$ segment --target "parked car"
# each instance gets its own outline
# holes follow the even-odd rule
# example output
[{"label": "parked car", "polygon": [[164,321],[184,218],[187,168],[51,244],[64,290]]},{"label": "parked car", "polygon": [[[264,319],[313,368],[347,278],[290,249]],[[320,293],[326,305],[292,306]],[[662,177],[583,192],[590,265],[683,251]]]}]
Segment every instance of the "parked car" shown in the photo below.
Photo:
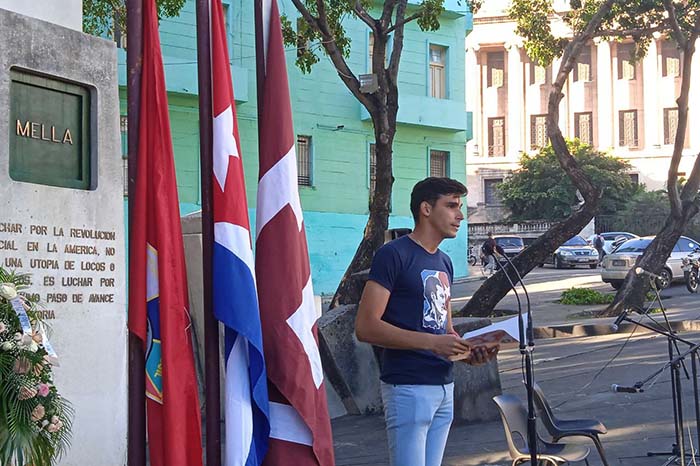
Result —
[{"label": "parked car", "polygon": [[510,259],[518,255],[524,248],[524,244],[523,240],[520,236],[514,235],[495,235],[494,239],[497,245],[503,248],[505,255]]},{"label": "parked car", "polygon": [[572,268],[581,265],[587,266],[593,269],[597,267],[598,263],[598,253],[595,248],[588,243],[583,237],[576,235],[560,246],[545,262],[553,264],[558,269],[566,267]]},{"label": "parked car", "polygon": [[[639,238],[639,236],[632,233],[626,232],[604,232],[599,234],[604,238],[604,244],[603,249],[605,254],[609,254],[618,246],[628,240],[635,238]],[[587,240],[589,244],[593,245],[593,241],[596,235],[591,235]]]},{"label": "parked car", "polygon": [[[646,236],[626,241],[613,252],[605,257],[602,262],[601,276],[602,280],[617,289],[621,286],[629,270],[635,266],[638,259],[654,238],[654,236]],[[668,287],[674,281],[682,281],[684,277],[682,266],[682,259],[699,247],[699,243],[685,236],[681,236],[674,247],[661,272],[657,281],[657,286],[662,289]]]}]

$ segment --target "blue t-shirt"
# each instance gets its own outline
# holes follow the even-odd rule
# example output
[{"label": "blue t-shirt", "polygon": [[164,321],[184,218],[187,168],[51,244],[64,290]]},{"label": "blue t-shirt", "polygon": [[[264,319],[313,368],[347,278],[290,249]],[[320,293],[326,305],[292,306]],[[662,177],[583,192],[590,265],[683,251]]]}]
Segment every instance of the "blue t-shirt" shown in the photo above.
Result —
[{"label": "blue t-shirt", "polygon": [[[439,249],[432,255],[406,235],[382,246],[375,254],[368,279],[376,282],[391,292],[382,320],[402,329],[437,334],[446,334],[448,305],[453,274],[451,259]],[[451,383],[453,379],[452,370],[452,362],[432,352],[423,350],[402,350],[383,348],[381,362],[381,381],[391,384],[437,385]]]}]

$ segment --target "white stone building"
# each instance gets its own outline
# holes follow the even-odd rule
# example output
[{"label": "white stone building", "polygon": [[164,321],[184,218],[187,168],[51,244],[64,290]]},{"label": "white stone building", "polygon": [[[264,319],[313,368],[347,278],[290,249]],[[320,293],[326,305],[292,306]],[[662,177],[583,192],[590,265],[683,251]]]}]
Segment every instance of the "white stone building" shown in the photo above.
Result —
[{"label": "white stone building", "polygon": [[[660,38],[653,41],[645,58],[635,63],[630,59],[635,49],[632,41],[614,42],[594,40],[582,53],[564,88],[565,96],[560,107],[560,125],[565,137],[577,137],[601,150],[629,160],[633,168],[629,175],[649,189],[662,189],[665,185],[677,124],[677,106],[675,101],[680,89],[680,55],[673,42]],[[498,221],[503,216],[495,186],[517,166],[521,152],[533,153],[547,141],[545,119],[552,76],[559,68],[559,59],[545,69],[530,61],[523,47],[523,40],[515,34],[515,23],[507,15],[508,0],[488,1],[474,17],[474,26],[466,41],[466,64],[467,82],[475,84],[467,87],[467,108],[473,113],[474,137],[467,145],[467,166],[469,221],[475,223]],[[700,121],[700,88],[692,85],[690,95],[689,129],[680,169],[681,174],[690,174],[695,157],[700,150],[700,131],[692,131]],[[556,17],[551,25],[556,35],[568,30],[562,21]],[[554,0],[555,11],[562,11],[568,7],[568,1]],[[691,75],[700,76],[700,59],[695,58]]]}]

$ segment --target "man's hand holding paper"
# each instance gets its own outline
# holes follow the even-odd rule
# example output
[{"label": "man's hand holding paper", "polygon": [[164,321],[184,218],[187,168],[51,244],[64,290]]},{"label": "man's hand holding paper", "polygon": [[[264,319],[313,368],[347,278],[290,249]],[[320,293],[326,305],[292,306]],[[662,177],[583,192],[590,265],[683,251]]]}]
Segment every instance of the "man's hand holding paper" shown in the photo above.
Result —
[{"label": "man's hand holding paper", "polygon": [[[489,361],[498,353],[502,341],[519,341],[519,336],[518,317],[514,317],[464,334],[461,338],[469,345],[470,350],[464,353],[449,358],[454,361],[463,360],[470,364],[482,364]],[[524,329],[528,323],[528,313],[522,316]]]}]

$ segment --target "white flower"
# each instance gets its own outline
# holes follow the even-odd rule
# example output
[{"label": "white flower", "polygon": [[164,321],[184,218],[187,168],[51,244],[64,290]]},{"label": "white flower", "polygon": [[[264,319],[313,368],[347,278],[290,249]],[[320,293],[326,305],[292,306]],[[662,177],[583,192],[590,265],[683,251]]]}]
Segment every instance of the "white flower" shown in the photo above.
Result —
[{"label": "white flower", "polygon": [[30,352],[36,352],[39,348],[38,344],[36,342],[32,341],[31,342],[27,348]]},{"label": "white flower", "polygon": [[17,291],[14,284],[10,283],[2,283],[0,286],[0,297],[1,297],[9,301],[17,297]]},{"label": "white flower", "polygon": [[0,344],[0,349],[7,351],[11,350],[14,346],[14,343],[10,341],[4,341],[1,346]]},{"label": "white flower", "polygon": [[33,343],[33,340],[30,335],[28,335],[17,332],[14,336],[15,341],[16,341],[19,346],[27,346],[31,344],[29,343]]}]

